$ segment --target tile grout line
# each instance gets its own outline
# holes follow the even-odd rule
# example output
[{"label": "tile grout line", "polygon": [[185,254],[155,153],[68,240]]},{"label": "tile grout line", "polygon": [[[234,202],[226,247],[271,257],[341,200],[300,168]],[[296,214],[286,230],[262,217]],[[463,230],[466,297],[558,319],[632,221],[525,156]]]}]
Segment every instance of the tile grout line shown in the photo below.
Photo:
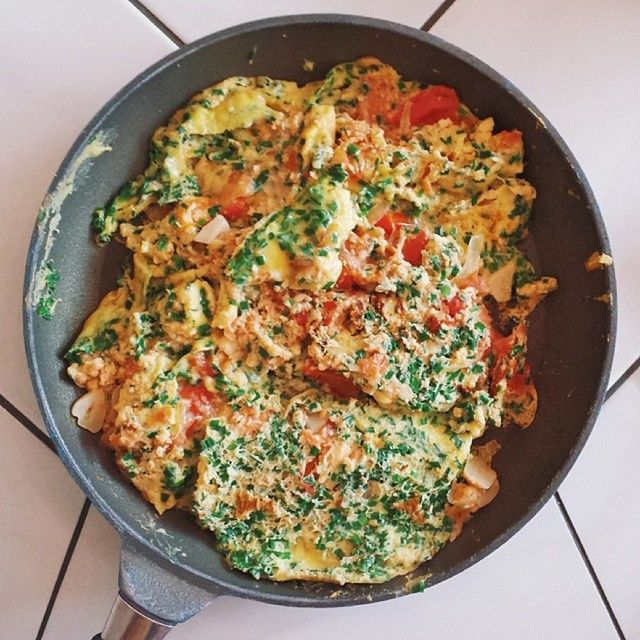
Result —
[{"label": "tile grout line", "polygon": [[59,592],[65,577],[79,538],[84,526],[91,504],[88,498],[85,499],[60,568],[39,628],[35,640],[41,640],[45,631]]},{"label": "tile grout line", "polygon": [[[581,557],[618,636],[620,640],[626,640],[625,636],[600,580],[571,518],[558,491],[556,491],[554,495],[555,500],[576,547]],[[603,401],[603,406],[633,375],[640,367],[640,357],[638,357],[619,377],[608,389],[605,394]]]},{"label": "tile grout line", "polygon": [[428,32],[440,19],[453,4],[454,4],[455,0],[444,0],[438,7],[429,17],[422,26],[421,30]]},{"label": "tile grout line", "polygon": [[178,47],[182,47],[186,44],[172,29],[151,11],[139,0],[129,0],[129,3],[136,9]]},{"label": "tile grout line", "polygon": [[626,640],[626,638],[595,570],[590,560],[586,550],[572,521],[561,497],[557,491],[554,496],[557,505],[568,529],[587,569],[612,623],[620,640]]},{"label": "tile grout line", "polygon": [[604,402],[608,401],[612,397],[614,393],[620,389],[623,385],[640,367],[640,357],[638,357],[621,375],[608,389],[605,394]]},{"label": "tile grout line", "polygon": [[46,446],[55,454],[57,455],[53,444],[50,438],[40,429],[24,414],[3,395],[0,393],[0,406]]}]

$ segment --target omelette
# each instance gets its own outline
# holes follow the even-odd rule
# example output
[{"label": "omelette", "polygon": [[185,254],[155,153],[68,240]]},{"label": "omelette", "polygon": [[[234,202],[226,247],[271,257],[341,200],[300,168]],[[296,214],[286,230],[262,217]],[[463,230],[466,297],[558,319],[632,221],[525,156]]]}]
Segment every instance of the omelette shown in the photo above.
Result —
[{"label": "omelette", "polygon": [[538,400],[526,358],[528,317],[543,297],[557,287],[553,277],[538,277],[519,245],[525,236],[536,189],[523,178],[523,141],[520,131],[494,131],[494,120],[473,115],[451,87],[406,81],[390,66],[370,57],[334,66],[323,80],[304,85],[263,77],[231,77],[197,94],[151,137],[148,167],[93,216],[92,225],[100,245],[117,239],[132,253],[116,286],[92,313],[66,355],[69,377],[85,391],[71,409],[81,426],[100,434],[122,471],[159,514],[176,507],[189,512],[212,536],[212,543],[232,567],[260,579],[378,583],[413,570],[460,534],[463,524],[496,496],[500,484],[491,463],[499,445],[474,442],[488,430],[512,423],[526,428],[534,419]]}]

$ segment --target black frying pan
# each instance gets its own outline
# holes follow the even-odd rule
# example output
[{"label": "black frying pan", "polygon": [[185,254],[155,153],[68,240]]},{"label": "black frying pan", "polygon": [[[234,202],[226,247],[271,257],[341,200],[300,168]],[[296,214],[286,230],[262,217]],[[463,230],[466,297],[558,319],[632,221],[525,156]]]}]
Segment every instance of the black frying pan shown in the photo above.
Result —
[{"label": "black frying pan", "polygon": [[[190,617],[221,592],[281,604],[321,607],[358,604],[401,596],[421,577],[428,587],[461,571],[497,548],[533,517],[558,486],[582,448],[594,422],[606,388],[613,351],[616,306],[593,300],[602,293],[615,293],[613,269],[588,273],[583,263],[593,251],[611,252],[596,202],[580,168],[561,138],[531,102],[501,76],[468,54],[422,31],[382,21],[357,17],[320,15],[276,18],[243,25],[206,37],[172,54],[143,73],[116,95],[82,132],[54,178],[43,217],[33,234],[26,269],[24,327],[31,377],[46,425],[64,464],[91,501],[121,534],[123,545],[120,593],[133,609],[119,601],[103,635],[104,639],[161,637],[173,625]],[[68,411],[78,392],[66,376],[61,356],[105,292],[113,287],[118,270],[126,256],[116,242],[102,250],[91,241],[90,213],[111,198],[121,184],[145,167],[147,144],[153,131],[194,93],[230,75],[265,75],[302,82],[322,77],[333,64],[366,55],[376,55],[410,79],[452,85],[477,115],[493,115],[498,129],[519,128],[524,134],[527,155],[525,177],[539,189],[527,249],[540,274],[557,276],[560,287],[533,316],[530,337],[530,355],[541,404],[534,425],[525,431],[510,427],[496,433],[503,446],[496,462],[502,489],[497,499],[468,522],[461,537],[412,574],[376,586],[356,585],[339,588],[327,584],[259,581],[228,568],[212,545],[212,538],[183,513],[171,512],[159,518],[117,470],[110,452],[99,446],[98,438],[78,428]],[[40,267],[50,259],[62,276],[55,296],[61,298],[52,320],[43,320],[34,312],[32,296]],[[111,151],[81,162],[95,136],[112,147]],[[313,73],[302,71],[304,57],[316,61]],[[64,197],[72,178],[73,192]],[[60,214],[58,232],[52,231]]]}]

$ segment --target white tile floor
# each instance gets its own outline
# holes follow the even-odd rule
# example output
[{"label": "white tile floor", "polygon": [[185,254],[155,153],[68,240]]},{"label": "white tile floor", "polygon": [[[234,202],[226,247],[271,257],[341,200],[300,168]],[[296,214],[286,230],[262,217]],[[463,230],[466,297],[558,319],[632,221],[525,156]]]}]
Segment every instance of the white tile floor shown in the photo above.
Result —
[{"label": "white tile floor", "polygon": [[[528,526],[501,549],[465,573],[422,594],[364,608],[329,610],[286,609],[223,597],[169,637],[203,640],[213,637],[247,639],[340,637],[387,639],[402,629],[404,637],[579,639],[640,638],[640,554],[636,534],[640,520],[636,445],[640,446],[640,372],[628,379],[607,403],[584,452],[559,491],[587,555],[583,557],[555,501],[550,502]],[[583,165],[600,202],[613,245],[619,285],[620,325],[612,382],[640,357],[640,338],[635,319],[640,316],[640,289],[634,283],[640,268],[637,246],[640,228],[635,195],[639,162],[640,120],[635,116],[640,72],[640,5],[636,0],[605,3],[595,0],[454,0],[432,31],[480,57],[513,81],[551,118]],[[106,99],[141,70],[176,47],[135,5],[124,0],[60,0],[54,4],[28,0],[5,6],[0,31],[3,100],[0,106],[4,169],[0,174],[0,210],[5,226],[0,242],[6,272],[0,282],[2,335],[0,361],[11,364],[0,369],[0,394],[37,424],[41,424],[26,373],[21,336],[21,284],[26,248],[38,203],[72,139]],[[0,493],[0,636],[12,640],[90,638],[101,626],[116,589],[118,542],[115,532],[91,508],[41,634],[41,624],[84,500],[54,455],[17,421],[0,408],[1,466],[4,472]],[[321,4],[303,0],[223,3],[192,0],[145,0],[144,5],[185,42],[245,20],[279,14],[330,11],[366,14],[420,27],[439,5],[438,0],[326,0]],[[472,616],[457,614],[460,606],[471,607]]]},{"label": "white tile floor", "polygon": [[18,639],[35,637],[47,605],[84,499],[57,457],[20,424],[0,409],[0,427],[3,445],[0,449],[0,465],[3,477],[0,488],[0,616],[3,626],[0,636]]},{"label": "white tile floor", "polygon": [[637,461],[640,448],[640,370],[635,373],[605,405],[595,429],[582,454],[560,489],[560,494],[621,625],[628,638],[640,638],[640,589],[638,585],[640,569],[640,549],[638,545],[638,526],[640,522],[640,492],[638,488]]},{"label": "white tile floor", "polygon": [[220,2],[201,3],[197,5],[191,0],[143,0],[143,4],[167,25],[185,42],[189,42],[215,31],[248,21],[280,15],[288,15],[306,13],[335,13],[361,15],[394,21],[420,28],[431,14],[440,4],[440,0],[395,0],[394,2],[365,0],[324,0],[320,2],[293,0],[272,0],[250,4],[246,2],[229,3],[222,11]]}]

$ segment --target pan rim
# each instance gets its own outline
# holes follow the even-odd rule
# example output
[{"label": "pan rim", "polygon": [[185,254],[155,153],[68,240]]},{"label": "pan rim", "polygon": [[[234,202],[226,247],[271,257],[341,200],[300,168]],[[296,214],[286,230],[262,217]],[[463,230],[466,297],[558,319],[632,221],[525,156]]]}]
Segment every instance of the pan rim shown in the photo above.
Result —
[{"label": "pan rim", "polygon": [[[334,24],[376,28],[421,41],[465,62],[477,72],[489,78],[531,112],[549,134],[565,158],[587,198],[587,204],[602,250],[611,255],[609,240],[597,202],[584,173],[562,137],[537,107],[507,79],[478,58],[438,37],[426,32],[390,21],[348,14],[313,13],[274,17],[247,22],[205,36],[165,56],[132,79],[106,103],[82,130],[62,162],[47,191],[47,195],[51,193],[87,143],[97,131],[101,122],[142,84],[201,49],[243,34],[279,27],[287,28],[295,25]],[[301,592],[295,596],[277,593],[278,585],[272,582],[268,591],[261,590],[257,581],[255,586],[247,587],[227,584],[225,580],[181,562],[128,527],[81,470],[56,426],[36,357],[34,326],[36,314],[29,304],[31,286],[38,267],[42,242],[35,226],[29,245],[23,291],[23,328],[28,368],[40,411],[57,452],[73,478],[93,504],[117,531],[150,558],[168,570],[208,590],[272,603],[299,606],[334,606],[374,602],[406,594],[404,588],[371,590],[370,596],[355,594],[349,597],[331,599],[326,596]],[[603,361],[599,385],[584,425],[569,455],[538,500],[502,533],[473,555],[457,562],[447,571],[435,575],[428,582],[428,587],[459,573],[487,556],[509,539],[531,520],[552,496],[575,462],[591,432],[605,397],[614,353],[617,315],[617,300],[614,268],[610,266],[605,275],[607,289],[614,296],[609,308],[607,332],[609,341]]]}]

